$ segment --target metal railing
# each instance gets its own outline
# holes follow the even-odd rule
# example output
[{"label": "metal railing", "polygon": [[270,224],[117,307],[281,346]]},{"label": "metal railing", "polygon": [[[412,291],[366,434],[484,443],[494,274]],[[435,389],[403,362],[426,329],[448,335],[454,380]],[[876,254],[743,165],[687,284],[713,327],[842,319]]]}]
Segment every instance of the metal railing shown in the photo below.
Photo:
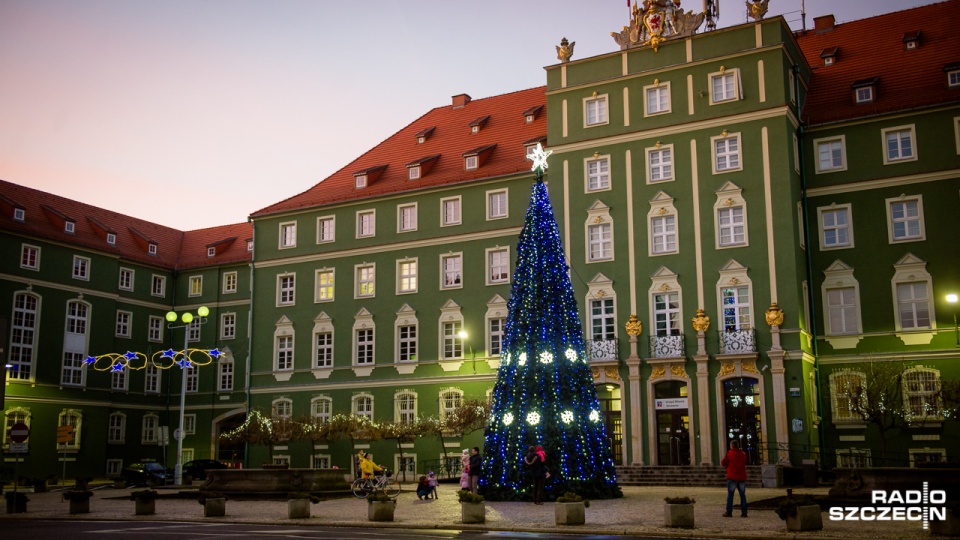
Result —
[{"label": "metal railing", "polygon": [[435,473],[438,480],[442,480],[459,479],[462,472],[462,466],[461,459],[459,454],[451,455],[446,459],[424,460],[418,461],[420,474],[426,474],[431,471]]},{"label": "metal railing", "polygon": [[684,356],[684,334],[676,334],[678,335],[654,336],[650,336],[649,341],[650,351],[650,356],[656,358],[665,358],[680,357]]},{"label": "metal railing", "polygon": [[763,443],[758,445],[758,451],[763,459],[763,463],[775,464],[785,457],[793,466],[799,466],[803,460],[814,460],[820,470],[828,471],[837,468],[913,467],[960,466],[960,456],[944,456],[935,453],[927,454],[912,454],[908,452],[890,451],[883,453],[875,445],[868,449],[838,448],[824,450],[812,445],[781,443]]},{"label": "metal railing", "polygon": [[739,354],[756,352],[756,341],[755,330],[751,329],[744,330],[722,331],[718,332],[719,336],[719,348],[720,354]]},{"label": "metal railing", "polygon": [[590,362],[602,362],[617,361],[618,344],[616,339],[609,339],[607,340],[592,340],[587,342],[587,351]]}]

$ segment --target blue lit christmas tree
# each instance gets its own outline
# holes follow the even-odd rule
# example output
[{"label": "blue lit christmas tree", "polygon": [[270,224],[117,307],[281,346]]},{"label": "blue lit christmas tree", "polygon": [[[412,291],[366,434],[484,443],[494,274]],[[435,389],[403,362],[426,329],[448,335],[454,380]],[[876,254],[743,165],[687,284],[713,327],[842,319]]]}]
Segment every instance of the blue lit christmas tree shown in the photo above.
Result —
[{"label": "blue lit christmas tree", "polygon": [[581,322],[563,251],[559,232],[543,179],[547,155],[538,145],[533,167],[536,179],[519,241],[497,382],[494,388],[491,416],[485,434],[483,494],[490,500],[511,500],[527,498],[531,485],[522,460],[529,445],[542,445],[546,453],[546,465],[551,474],[546,486],[546,495],[550,500],[568,490],[590,498],[608,498],[622,496],[616,480],[610,449],[586,353]]}]

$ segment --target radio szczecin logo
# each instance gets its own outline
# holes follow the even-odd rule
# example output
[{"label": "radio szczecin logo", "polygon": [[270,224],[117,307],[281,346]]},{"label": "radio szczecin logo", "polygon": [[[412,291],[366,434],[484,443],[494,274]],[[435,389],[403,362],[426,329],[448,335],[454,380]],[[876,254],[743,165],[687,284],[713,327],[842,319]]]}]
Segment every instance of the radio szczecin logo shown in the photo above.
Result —
[{"label": "radio szczecin logo", "polygon": [[872,490],[871,495],[871,506],[849,507],[831,507],[829,511],[829,519],[833,521],[921,521],[925,530],[929,528],[929,521],[933,519],[940,521],[946,520],[946,492],[942,490],[930,490],[927,482],[923,482],[921,490],[886,491],[882,490]]}]

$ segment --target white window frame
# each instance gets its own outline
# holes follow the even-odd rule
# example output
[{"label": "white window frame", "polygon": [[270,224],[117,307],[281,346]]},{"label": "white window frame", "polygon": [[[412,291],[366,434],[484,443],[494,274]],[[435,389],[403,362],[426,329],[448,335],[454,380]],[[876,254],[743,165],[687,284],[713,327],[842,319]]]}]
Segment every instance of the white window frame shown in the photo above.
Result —
[{"label": "white window frame", "polygon": [[[459,289],[463,288],[463,253],[461,252],[442,254],[440,257],[440,290]],[[449,269],[446,262],[454,260],[458,262],[455,269]]]},{"label": "white window frame", "polygon": [[[722,135],[711,137],[711,142],[712,164],[713,174],[721,174],[743,170],[743,163],[741,133],[728,133],[726,136]],[[717,144],[724,141],[725,148],[723,152],[718,153]],[[725,159],[726,165],[721,169],[719,161],[721,157]],[[736,150],[730,150],[731,142],[735,142]],[[733,159],[737,160],[735,165],[730,164]]]},{"label": "white window frame", "polygon": [[234,387],[235,365],[231,355],[222,355],[218,363],[218,392],[232,392]]},{"label": "white window frame", "polygon": [[650,256],[656,256],[674,254],[679,251],[679,245],[677,239],[677,216],[673,214],[668,213],[650,217],[649,231],[650,237]]},{"label": "white window frame", "polygon": [[857,104],[866,103],[870,103],[874,101],[874,87],[870,85],[855,88],[855,100]]},{"label": "white window frame", "polygon": [[587,224],[587,263],[600,262],[605,262],[613,260],[614,255],[613,244],[613,224],[607,220],[607,222]]},{"label": "white window frame", "polygon": [[161,380],[160,369],[152,364],[148,364],[144,370],[144,394],[159,394],[161,387]]},{"label": "white window frame", "polygon": [[447,319],[440,322],[440,336],[441,340],[440,349],[440,360],[460,360],[464,359],[465,344],[464,339],[460,334],[464,327],[462,319]]},{"label": "white window frame", "polygon": [[293,306],[296,304],[296,274],[291,272],[277,274],[276,281],[276,307]]},{"label": "white window frame", "polygon": [[223,281],[222,294],[232,294],[238,292],[238,272],[233,271],[231,272],[224,272],[223,277]]},{"label": "white window frame", "polygon": [[[503,349],[503,340],[505,333],[505,326],[507,315],[507,302],[499,295],[494,295],[492,299],[487,303],[487,310],[484,317],[485,323],[485,341],[488,358],[499,359]],[[497,321],[497,328],[494,328],[494,321]]]},{"label": "white window frame", "polygon": [[118,290],[131,291],[134,289],[134,284],[135,270],[128,268],[122,267],[119,269],[118,286]]},{"label": "white window frame", "polygon": [[354,270],[355,281],[354,294],[354,299],[368,298],[372,298],[376,296],[376,263],[362,263],[355,265]]},{"label": "white window frame", "polygon": [[394,422],[409,425],[417,422],[418,406],[418,396],[415,391],[406,389],[395,392],[394,397]]},{"label": "white window frame", "polygon": [[[837,135],[839,136],[827,137],[813,140],[815,155],[814,161],[816,174],[822,174],[846,171],[848,167],[845,146],[845,135]],[[826,167],[821,159],[821,149],[826,145],[830,145],[830,162]],[[832,146],[838,145],[840,164],[834,164],[834,154],[835,150]]]},{"label": "white window frame", "polygon": [[126,414],[119,412],[114,412],[109,415],[108,420],[108,431],[107,444],[124,444],[125,442]]},{"label": "white window frame", "polygon": [[[313,370],[323,370],[332,369],[334,364],[335,329],[331,319],[325,312],[321,312],[314,320],[314,325],[312,331],[311,365]],[[324,335],[322,344],[319,338]]]},{"label": "white window frame", "polygon": [[152,274],[151,285],[151,295],[157,297],[165,297],[165,290],[166,278],[167,277],[155,274]]},{"label": "white window frame", "polygon": [[[583,127],[586,128],[609,124],[610,111],[608,94],[603,94],[599,95],[594,95],[583,98]],[[595,118],[593,122],[590,121],[591,108],[595,109]]]},{"label": "white window frame", "polygon": [[335,268],[320,268],[315,271],[315,288],[314,286],[315,296],[314,303],[333,302],[335,299],[335,287],[336,283]]},{"label": "white window frame", "polygon": [[471,155],[473,156],[468,156],[464,157],[464,170],[477,170],[479,161],[479,156],[475,155]]},{"label": "white window frame", "polygon": [[415,294],[418,290],[418,258],[413,258],[401,259],[396,261],[396,295],[407,294]]},{"label": "white window frame", "polygon": [[376,233],[376,209],[368,209],[366,210],[360,210],[356,212],[356,238],[368,238],[375,237]]},{"label": "white window frame", "polygon": [[[926,241],[925,232],[925,226],[923,204],[923,196],[918,194],[910,196],[904,195],[894,198],[889,198],[885,200],[885,204],[887,216],[888,240],[890,244],[922,241]],[[904,215],[904,218],[894,218],[893,206],[896,204],[903,204],[916,201],[917,211],[917,217]],[[917,220],[919,229],[919,234],[909,235],[898,237],[895,236],[895,224],[901,222],[911,222]],[[909,232],[909,225],[907,225],[905,230]]]},{"label": "white window frame", "polygon": [[37,342],[40,330],[41,296],[25,291],[18,291],[13,294],[13,309],[10,324],[10,348],[6,361],[15,368],[7,368],[7,380],[35,381],[35,369],[37,358]]},{"label": "white window frame", "polygon": [[[20,268],[36,271],[40,269],[40,261],[41,247],[27,244],[22,244],[21,249]],[[28,254],[32,254],[32,257],[29,257]],[[29,263],[32,258],[32,264]]]},{"label": "white window frame", "polygon": [[271,407],[271,416],[283,419],[289,419],[293,417],[293,403],[292,399],[283,397],[272,400]]},{"label": "white window frame", "polygon": [[[679,253],[680,246],[679,241],[679,222],[678,211],[674,204],[674,199],[665,192],[660,191],[650,200],[651,207],[647,215],[648,231],[648,257],[658,256]],[[673,249],[656,250],[655,247],[663,243],[658,244],[657,236],[669,238],[670,234],[664,233],[657,234],[657,228],[655,222],[658,218],[665,218],[673,216],[674,226],[672,234],[674,244]],[[666,248],[670,248],[667,244]]]},{"label": "white window frame", "polygon": [[[441,227],[456,226],[462,224],[462,203],[461,196],[457,196],[453,197],[447,197],[440,200]],[[455,216],[451,216],[449,210],[448,203],[454,203],[453,207]]]},{"label": "white window frame", "polygon": [[163,331],[165,318],[152,315],[148,317],[148,341],[153,342],[163,342]]},{"label": "white window frame", "polygon": [[[861,318],[859,282],[854,278],[852,268],[839,266],[835,264],[824,273],[826,277],[822,287],[825,333],[829,341],[829,336],[856,336],[861,333],[862,325]],[[852,294],[851,303],[847,303],[846,294],[847,290]],[[834,320],[841,321],[843,328],[837,328],[833,323]],[[841,348],[836,345],[831,342],[834,348]],[[835,294],[830,293],[840,293],[840,298]]]},{"label": "white window frame", "polygon": [[13,425],[17,423],[25,423],[29,429],[31,426],[31,413],[29,408],[10,406],[4,412],[4,428],[2,442],[3,449],[8,450],[12,441],[10,437],[10,431]]},{"label": "white window frame", "polygon": [[310,412],[311,416],[319,424],[323,424],[329,421],[332,415],[332,407],[333,401],[331,397],[326,395],[322,395],[311,398]]},{"label": "white window frame", "polygon": [[947,84],[949,88],[955,88],[960,87],[960,69],[955,69],[947,72]]},{"label": "white window frame", "polygon": [[129,370],[125,368],[119,371],[111,371],[111,391],[117,391],[124,392],[128,390],[129,380]]},{"label": "white window frame", "polygon": [[351,400],[351,412],[356,415],[361,416],[366,416],[372,421],[374,417],[374,395],[363,392],[354,395]]},{"label": "white window frame", "polygon": [[439,417],[445,420],[447,416],[463,403],[464,393],[461,389],[452,387],[450,388],[441,389],[438,395],[439,413]]},{"label": "white window frame", "polygon": [[509,208],[508,189],[491,190],[486,192],[486,212],[487,220],[491,220],[504,219],[509,217]]},{"label": "white window frame", "polygon": [[[416,312],[406,304],[398,310],[394,326],[395,346],[394,357],[398,363],[412,362],[416,362],[418,358],[419,346],[419,322],[416,316]],[[408,330],[404,336],[404,329]],[[409,333],[409,329],[412,329],[412,334]]]},{"label": "white window frame", "polygon": [[[712,105],[727,103],[743,99],[741,89],[740,72],[738,68],[733,68],[708,74],[708,82],[709,104]],[[715,79],[723,79],[724,86],[722,95],[718,96],[715,92],[714,83]],[[731,93],[728,94],[726,87],[728,78],[732,85]]]},{"label": "white window frame", "polygon": [[[376,335],[375,328],[372,324],[366,325],[359,322],[354,325],[353,334],[353,365],[365,367],[374,365],[376,352]],[[369,353],[360,354],[360,347],[369,348]]]},{"label": "white window frame", "polygon": [[[650,331],[650,336],[683,335],[683,301],[682,290],[679,285],[677,274],[663,266],[651,279],[651,286],[648,291],[649,305],[649,318],[652,327]],[[657,296],[667,296],[664,309],[657,309]],[[676,294],[676,310],[669,306],[670,298],[671,294]],[[662,315],[664,334],[659,334],[658,319]]]},{"label": "white window frame", "polygon": [[414,202],[409,204],[402,204],[397,206],[397,232],[400,233],[416,231],[418,227],[418,203]]},{"label": "white window frame", "polygon": [[183,415],[182,435],[192,435],[196,433],[196,425],[197,415],[194,413],[188,413]]},{"label": "white window frame", "polygon": [[141,426],[141,445],[148,445],[157,446],[160,442],[158,434],[159,420],[159,416],[154,413],[147,413],[142,417]]},{"label": "white window frame", "polygon": [[74,234],[75,232],[75,222],[71,221],[65,221],[64,224],[64,232],[68,233],[69,234]]},{"label": "white window frame", "polygon": [[[852,204],[832,204],[831,206],[817,208],[819,229],[820,251],[846,249],[854,248],[854,230],[852,220]],[[845,231],[847,238],[845,242],[837,241],[829,243],[827,237],[828,230],[834,232],[839,238],[841,231]],[[844,215],[846,220],[846,224],[839,224],[835,217],[841,213]],[[829,216],[833,216],[833,223],[827,223]]]},{"label": "white window frame", "polygon": [[202,295],[203,283],[203,276],[189,276],[188,295],[190,297],[196,297]]},{"label": "white window frame", "polygon": [[91,258],[74,255],[72,269],[72,278],[78,280],[89,281],[91,272],[90,268],[91,266]]},{"label": "white window frame", "polygon": [[123,466],[123,459],[105,459],[105,473],[107,477],[114,477],[119,476],[122,470]]},{"label": "white window frame", "polygon": [[[674,144],[660,144],[662,145],[646,148],[646,184],[652,184],[674,181],[675,179]],[[661,178],[655,178],[656,174],[660,174]],[[654,155],[658,159],[654,164]]]},{"label": "white window frame", "polygon": [[[939,370],[922,366],[917,366],[905,369],[901,377],[904,408],[904,415],[907,422],[912,425],[923,425],[932,422],[938,423],[943,421],[944,417],[943,403],[940,393],[942,383]],[[915,396],[924,410],[922,414],[916,414],[913,400]],[[933,388],[923,388],[911,389],[913,385],[924,385],[933,384]],[[917,374],[919,380],[915,381],[908,380]]]},{"label": "white window frame", "polygon": [[[497,247],[485,249],[485,275],[486,285],[492,285],[509,284],[511,280],[510,247]],[[498,270],[501,266],[505,267],[505,275],[495,277],[493,273],[494,268],[493,263],[494,255],[503,255],[505,258],[505,263],[497,266]]]},{"label": "white window frame", "polygon": [[116,314],[115,337],[122,338],[131,338],[131,330],[133,322],[133,314],[131,311],[117,310]]},{"label": "white window frame", "polygon": [[21,208],[15,208],[14,210],[13,219],[16,221],[22,222],[25,221],[25,210]]},{"label": "white window frame", "polygon": [[192,364],[184,369],[184,375],[186,378],[186,393],[197,393],[199,390],[199,366]]},{"label": "white window frame", "polygon": [[588,326],[587,339],[593,341],[601,340],[599,341],[615,340],[617,338],[616,317],[616,298],[613,296],[606,296],[602,297],[592,297],[588,298],[586,306],[588,311]]},{"label": "white window frame", "polygon": [[[918,153],[916,131],[914,124],[905,125],[887,128],[881,130],[881,136],[883,147],[883,165],[896,164],[918,160]],[[902,144],[905,139],[902,136],[897,138],[898,145],[897,147],[898,157],[891,157],[888,142],[888,135],[900,135],[907,134],[909,141],[911,154],[907,156],[903,156],[903,152],[904,148]]]},{"label": "white window frame", "polygon": [[863,371],[852,369],[840,369],[830,373],[829,378],[832,418],[833,424],[864,425],[864,418],[853,410],[852,397],[848,387],[860,388],[860,398],[866,400],[867,377]]},{"label": "white window frame", "polygon": [[297,225],[296,221],[280,222],[278,228],[279,239],[278,244],[278,249],[288,249],[296,247],[297,243]]},{"label": "white window frame", "polygon": [[[602,155],[596,154],[592,156],[584,159],[584,165],[585,193],[589,193],[603,191],[608,191],[612,189],[611,172],[611,160],[609,155]],[[591,166],[596,166],[596,171],[591,171]]]},{"label": "white window frame", "polygon": [[421,167],[418,165],[408,167],[408,180],[418,180],[421,176]]},{"label": "white window frame", "polygon": [[292,371],[294,367],[295,336],[291,333],[274,336],[274,371],[278,372],[287,371]]},{"label": "white window frame", "polygon": [[[643,87],[644,111],[644,117],[656,116],[672,112],[672,108],[671,89],[670,82],[659,82],[659,83]],[[651,100],[651,92],[657,92],[656,110],[651,110],[652,101]],[[661,98],[664,93],[666,97],[666,104],[664,108],[659,107]]]},{"label": "white window frame", "polygon": [[318,244],[327,243],[335,242],[336,226],[335,216],[331,215],[321,216],[317,218],[316,243]]},{"label": "white window frame", "polygon": [[158,247],[157,244],[151,243],[148,246],[148,253],[151,255],[156,255]]},{"label": "white window frame", "polygon": [[361,189],[366,188],[368,184],[368,178],[366,174],[360,175],[355,175],[355,189]]},{"label": "white window frame", "polygon": [[[715,244],[716,249],[728,249],[749,246],[749,228],[747,206],[740,187],[728,181],[721,188],[716,191],[717,197],[714,208]],[[742,241],[737,241],[736,232],[738,227],[742,227],[743,237]],[[722,216],[729,212],[730,220],[725,224],[721,223]],[[742,220],[737,223],[734,210],[739,208]],[[724,231],[730,231],[729,240],[724,241]]]},{"label": "white window frame", "polygon": [[[89,339],[92,316],[92,308],[90,304],[79,300],[69,300],[66,307],[66,323],[62,356],[61,386],[85,387],[86,371],[83,361],[87,355],[87,350]],[[70,310],[73,305],[82,306],[84,315],[79,316],[79,310],[75,316]],[[70,331],[77,328],[82,331]]]},{"label": "white window frame", "polygon": [[[926,268],[926,262],[909,253],[894,265],[894,274],[891,280],[893,311],[897,335],[906,345],[917,344],[928,344],[932,339],[936,329],[936,321],[934,289],[931,275]],[[928,325],[904,328],[902,324],[900,301],[898,291],[899,285],[916,284],[925,284],[926,300],[926,307],[928,315]],[[918,304],[920,299],[913,298],[911,303]]]},{"label": "white window frame", "polygon": [[220,340],[231,340],[236,338],[236,333],[237,317],[235,312],[227,312],[221,313],[220,320]]}]

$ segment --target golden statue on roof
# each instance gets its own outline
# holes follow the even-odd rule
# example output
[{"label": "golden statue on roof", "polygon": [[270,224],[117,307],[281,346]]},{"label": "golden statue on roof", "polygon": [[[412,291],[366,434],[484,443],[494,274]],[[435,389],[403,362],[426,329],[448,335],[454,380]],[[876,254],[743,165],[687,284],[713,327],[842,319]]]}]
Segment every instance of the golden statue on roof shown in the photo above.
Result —
[{"label": "golden statue on roof", "polygon": [[567,38],[563,37],[561,41],[560,45],[556,46],[557,54],[557,58],[563,63],[567,63],[572,56],[574,52],[575,42],[568,42]]},{"label": "golden statue on roof", "polygon": [[746,2],[749,17],[757,21],[761,20],[767,14],[769,0],[751,0]]},{"label": "golden statue on roof", "polygon": [[622,50],[644,46],[651,46],[657,52],[661,43],[667,40],[693,35],[702,24],[706,15],[705,13],[694,13],[680,8],[681,0],[643,0],[642,5],[634,3],[631,13],[630,26],[624,26],[620,32],[611,32],[611,35],[620,46]]}]

